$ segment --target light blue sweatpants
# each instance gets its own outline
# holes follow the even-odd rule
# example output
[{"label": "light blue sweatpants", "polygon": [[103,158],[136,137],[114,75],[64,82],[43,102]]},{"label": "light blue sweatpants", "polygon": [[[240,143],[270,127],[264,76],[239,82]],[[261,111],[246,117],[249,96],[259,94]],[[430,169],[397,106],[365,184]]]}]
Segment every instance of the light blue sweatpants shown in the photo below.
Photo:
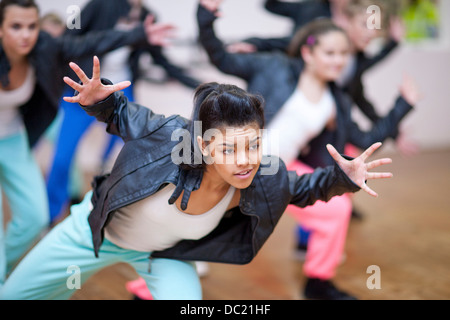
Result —
[{"label": "light blue sweatpants", "polygon": [[91,276],[102,268],[121,262],[129,263],[145,281],[154,299],[161,300],[198,300],[202,298],[202,291],[200,282],[194,263],[168,259],[149,259],[150,253],[134,251],[118,247],[106,239],[101,246],[98,259],[94,254],[92,242],[92,235],[87,221],[90,210],[90,201],[92,192],[88,192],[82,203],[71,207],[71,214],[36,245],[30,253],[25,257],[0,289],[0,300],[35,300],[68,299],[78,289],[77,284],[82,285]]},{"label": "light blue sweatpants", "polygon": [[[49,220],[48,203],[44,178],[40,169],[30,149],[26,132],[25,130],[20,133],[4,138],[0,139],[0,286],[7,275],[18,261],[30,248],[35,242],[40,234],[48,225]],[[11,211],[11,219],[6,226],[6,228],[3,227],[4,216],[2,208],[2,203],[1,190],[5,195]]]}]

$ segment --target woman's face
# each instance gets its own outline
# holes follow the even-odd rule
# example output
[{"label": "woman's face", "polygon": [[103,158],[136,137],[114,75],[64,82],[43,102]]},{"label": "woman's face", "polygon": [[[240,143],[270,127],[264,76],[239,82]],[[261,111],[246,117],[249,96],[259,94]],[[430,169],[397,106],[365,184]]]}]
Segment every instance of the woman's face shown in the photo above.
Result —
[{"label": "woman's face", "polygon": [[207,173],[213,174],[218,178],[238,189],[244,189],[250,186],[260,166],[262,154],[261,150],[262,134],[259,125],[255,124],[247,125],[243,127],[229,127],[218,130],[207,131],[203,138],[197,138],[198,142],[202,147],[204,159],[207,164]]},{"label": "woman's face", "polygon": [[349,42],[347,37],[343,32],[335,31],[330,32],[322,35],[317,39],[318,43],[313,48],[305,47],[302,50],[302,56],[308,67],[312,68],[312,69],[318,77],[327,82],[338,80],[347,64],[349,59]]},{"label": "woman's face", "polygon": [[2,41],[2,45],[5,51],[8,55],[12,55],[12,57],[23,57],[29,54],[34,47],[37,41],[39,33],[39,14],[37,8],[25,8],[15,5],[11,5],[6,7],[4,15],[4,19],[2,24],[0,27],[0,37]]},{"label": "woman's face", "polygon": [[367,14],[361,13],[362,14],[357,14],[353,17],[348,19],[348,23],[344,27],[352,44],[357,51],[365,51],[368,46],[374,38],[375,39],[378,35],[378,30],[371,28],[367,27]]}]

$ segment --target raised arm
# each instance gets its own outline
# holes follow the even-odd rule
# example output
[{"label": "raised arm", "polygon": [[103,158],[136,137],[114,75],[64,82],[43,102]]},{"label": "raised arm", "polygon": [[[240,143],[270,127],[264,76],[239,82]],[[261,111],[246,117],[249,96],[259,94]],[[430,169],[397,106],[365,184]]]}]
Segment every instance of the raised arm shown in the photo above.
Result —
[{"label": "raised arm", "polygon": [[72,97],[64,97],[64,100],[71,103],[77,103],[90,115],[95,117],[99,121],[107,124],[107,131],[112,134],[119,136],[125,141],[137,139],[149,134],[158,128],[167,119],[162,115],[155,114],[150,109],[129,101],[123,94],[117,91],[123,90],[131,84],[128,80],[115,84],[100,79],[100,63],[98,58],[94,56],[93,78],[89,79],[81,68],[73,62],[69,65],[79,78],[81,83],[78,83],[67,77],[64,78],[64,82],[75,90],[76,94]]},{"label": "raised arm", "polygon": [[154,23],[154,19],[150,14],[142,24],[130,31],[124,31],[110,30],[91,32],[81,35],[74,36],[70,35],[64,35],[57,40],[57,44],[64,60],[69,61],[76,58],[96,55],[100,55],[118,48],[129,45],[148,44],[164,46],[168,44],[168,39],[172,36],[173,26],[169,24],[162,24]]},{"label": "raised arm", "polygon": [[421,98],[421,95],[413,79],[409,77],[405,77],[400,89],[401,95],[396,101],[395,105],[387,115],[381,118],[373,124],[372,129],[368,131],[362,131],[355,122],[351,122],[348,127],[349,133],[349,142],[361,148],[366,148],[377,141],[384,141],[388,138],[397,136],[400,123],[404,118],[413,108]]},{"label": "raised arm", "polygon": [[298,10],[300,10],[302,3],[300,2],[285,2],[277,0],[266,0],[265,4],[265,8],[269,11],[275,14],[287,17],[294,19]]},{"label": "raised arm", "polygon": [[370,58],[363,55],[360,60],[360,64],[362,64],[358,67],[360,68],[361,72],[364,72],[371,68],[375,65],[379,63],[392,53],[399,45],[399,43],[395,40],[391,38],[388,41],[382,49],[378,54]]},{"label": "raised arm", "polygon": [[360,77],[355,77],[351,82],[346,88],[346,92],[351,96],[352,100],[365,116],[373,123],[377,122],[380,118],[374,106],[366,97],[362,81]]},{"label": "raised arm", "polygon": [[[286,52],[292,39],[291,35],[287,37],[279,38],[262,38],[254,37],[243,40],[241,43],[244,43],[250,46],[252,46],[253,52],[266,52],[275,51]],[[233,44],[227,47],[230,52],[230,48],[233,49]],[[244,51],[241,53],[249,53]]]},{"label": "raised arm", "polygon": [[389,28],[389,37],[387,42],[379,53],[373,57],[367,58],[363,55],[360,68],[361,72],[363,72],[374,66],[376,64],[380,62],[393,52],[397,48],[404,38],[406,30],[403,20],[399,17],[394,17],[390,19]]},{"label": "raised arm", "polygon": [[255,72],[257,72],[258,65],[257,60],[260,59],[259,54],[237,54],[228,52],[225,46],[215,33],[213,25],[219,14],[219,7],[222,1],[223,0],[200,0],[197,13],[197,19],[199,31],[199,38],[200,42],[206,51],[212,64],[216,66],[219,70],[225,73],[237,76],[245,80],[249,80]]}]

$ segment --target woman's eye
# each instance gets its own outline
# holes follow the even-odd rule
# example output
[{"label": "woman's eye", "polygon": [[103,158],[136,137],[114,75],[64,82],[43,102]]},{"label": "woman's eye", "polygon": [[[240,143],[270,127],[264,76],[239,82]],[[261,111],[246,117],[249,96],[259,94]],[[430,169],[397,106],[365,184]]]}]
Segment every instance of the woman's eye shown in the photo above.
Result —
[{"label": "woman's eye", "polygon": [[13,24],[12,27],[14,30],[19,30],[21,27],[21,25],[17,24]]},{"label": "woman's eye", "polygon": [[255,144],[255,145],[250,146],[249,150],[252,151],[258,150],[259,148],[259,144]]},{"label": "woman's eye", "polygon": [[230,155],[234,153],[234,150],[232,149],[227,149],[223,150],[223,153],[226,155]]}]

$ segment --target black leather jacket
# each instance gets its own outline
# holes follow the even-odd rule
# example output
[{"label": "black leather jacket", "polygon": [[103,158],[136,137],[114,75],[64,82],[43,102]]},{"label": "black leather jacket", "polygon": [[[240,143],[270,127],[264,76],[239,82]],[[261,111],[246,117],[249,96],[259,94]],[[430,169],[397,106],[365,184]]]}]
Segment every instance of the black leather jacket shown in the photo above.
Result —
[{"label": "black leather jacket", "polygon": [[[187,205],[191,192],[199,188],[203,175],[201,171],[184,171],[172,161],[171,153],[180,142],[171,140],[172,133],[178,129],[186,129],[190,121],[180,116],[165,117],[153,113],[150,109],[128,101],[121,93],[115,93],[100,103],[82,108],[89,114],[94,116],[100,121],[107,123],[107,131],[123,138],[125,144],[116,161],[110,174],[95,178],[93,185],[93,209],[89,217],[89,223],[92,231],[94,250],[97,257],[104,235],[104,228],[118,209],[152,195],[169,183],[178,186],[169,200],[172,205],[184,190],[182,205]],[[318,170],[311,174],[299,176],[294,172],[288,172],[281,160],[277,173],[263,176],[261,167],[249,188],[241,191],[240,205],[227,212],[217,228],[201,240],[183,240],[170,249],[152,253],[152,257],[156,257],[241,264],[250,262],[273,231],[280,218],[289,204],[305,207],[319,200],[327,201],[333,196],[360,190],[337,165]],[[264,163],[276,158],[264,159]]]},{"label": "black leather jacket", "polygon": [[[106,31],[93,33],[77,37],[66,36],[54,38],[44,31],[40,32],[36,45],[28,57],[31,64],[34,68],[36,73],[36,84],[31,100],[19,108],[28,134],[30,146],[34,146],[38,140],[54,119],[58,111],[60,100],[63,93],[65,84],[62,79],[67,73],[69,62],[78,57],[90,57],[113,50],[122,46],[146,41],[146,36],[143,25],[129,32]],[[0,80],[5,87],[9,82],[10,64],[0,42]]]},{"label": "black leather jacket", "polygon": [[[304,67],[304,63],[299,59],[293,59],[280,52],[268,52],[244,54],[235,54],[227,52],[224,45],[214,32],[213,24],[216,16],[199,4],[197,16],[200,34],[199,38],[208,55],[211,62],[221,71],[244,79],[247,83],[249,92],[262,94],[266,102],[265,107],[266,123],[270,123],[274,116],[282,107],[296,89],[299,77]],[[402,97],[398,98],[393,109],[384,117],[375,122],[371,130],[363,132],[351,118],[352,99],[340,88],[331,82],[329,86],[335,101],[337,109],[337,128],[331,131],[326,129],[315,139],[309,143],[310,152],[307,158],[301,158],[304,162],[313,167],[323,167],[333,163],[332,157],[326,152],[326,144],[331,143],[340,153],[344,153],[345,144],[350,143],[362,149],[366,149],[376,142],[382,142],[388,138],[396,135],[399,122],[413,109]]]}]

